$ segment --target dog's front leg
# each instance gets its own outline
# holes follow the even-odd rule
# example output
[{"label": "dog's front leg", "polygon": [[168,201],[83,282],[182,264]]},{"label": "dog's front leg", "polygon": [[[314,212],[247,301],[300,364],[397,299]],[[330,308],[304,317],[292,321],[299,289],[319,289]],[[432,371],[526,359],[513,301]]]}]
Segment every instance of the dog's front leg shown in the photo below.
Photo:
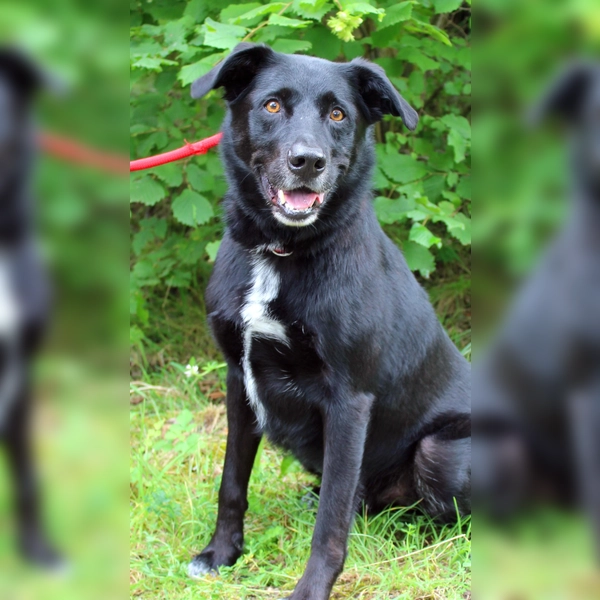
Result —
[{"label": "dog's front leg", "polygon": [[29,428],[29,412],[31,408],[31,397],[28,384],[23,382],[7,420],[8,425],[5,440],[8,462],[14,484],[17,521],[17,527],[20,549],[26,559],[45,568],[52,569],[57,569],[63,566],[61,558],[48,541],[43,528],[41,520],[39,501],[39,490],[34,469]]},{"label": "dog's front leg", "polygon": [[311,555],[304,573],[288,600],[328,600],[334,584],[343,567],[346,556],[348,535],[356,508],[356,498],[371,405],[373,400],[372,396],[355,394],[349,398],[327,407],[323,416],[325,448],[322,483],[316,523],[312,541]]},{"label": "dog's front leg", "polygon": [[188,571],[191,577],[199,577],[209,572],[216,572],[220,566],[231,566],[236,562],[243,550],[243,521],[247,506],[247,492],[249,479],[261,436],[256,430],[256,418],[247,401],[241,369],[230,366],[227,377],[227,409],[228,431],[225,461],[219,495],[218,515],[215,532],[208,546],[189,563]]}]

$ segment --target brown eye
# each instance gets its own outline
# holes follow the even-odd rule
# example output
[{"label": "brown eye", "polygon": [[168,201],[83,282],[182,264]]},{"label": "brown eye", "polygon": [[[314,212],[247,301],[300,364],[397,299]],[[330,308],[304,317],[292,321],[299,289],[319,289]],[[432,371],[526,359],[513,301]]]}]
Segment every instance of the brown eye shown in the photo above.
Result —
[{"label": "brown eye", "polygon": [[278,101],[274,100],[269,100],[265,106],[266,110],[271,113],[278,113],[281,109],[280,103]]},{"label": "brown eye", "polygon": [[341,109],[334,109],[330,114],[330,118],[335,121],[338,122],[344,119],[345,115]]}]

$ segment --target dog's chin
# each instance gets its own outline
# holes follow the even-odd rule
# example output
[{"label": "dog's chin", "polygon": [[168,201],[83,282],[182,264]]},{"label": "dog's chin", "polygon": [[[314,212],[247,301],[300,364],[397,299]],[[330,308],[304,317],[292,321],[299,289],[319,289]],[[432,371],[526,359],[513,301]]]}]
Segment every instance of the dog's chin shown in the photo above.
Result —
[{"label": "dog's chin", "polygon": [[284,225],[292,227],[304,227],[312,224],[317,220],[322,206],[324,204],[327,192],[316,192],[307,187],[302,187],[287,190],[276,188],[263,172],[261,178],[264,193],[270,205],[274,218]]}]

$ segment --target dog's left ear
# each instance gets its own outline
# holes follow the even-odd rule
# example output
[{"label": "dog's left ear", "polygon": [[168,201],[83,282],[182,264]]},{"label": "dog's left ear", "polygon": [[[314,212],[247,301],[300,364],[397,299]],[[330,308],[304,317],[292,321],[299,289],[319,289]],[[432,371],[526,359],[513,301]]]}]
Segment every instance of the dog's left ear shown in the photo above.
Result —
[{"label": "dog's left ear", "polygon": [[5,46],[0,48],[0,73],[9,80],[12,87],[26,100],[33,98],[37,93],[43,90],[48,90],[58,95],[64,91],[64,87],[62,82],[42,69],[33,59],[19,49]]},{"label": "dog's left ear", "polygon": [[419,118],[417,113],[392,85],[382,68],[378,65],[357,57],[349,63],[351,81],[355,84],[364,104],[364,111],[370,124],[377,122],[386,114],[401,117],[406,127],[410,130],[416,129]]},{"label": "dog's left ear", "polygon": [[575,124],[582,115],[585,99],[595,77],[600,77],[600,67],[596,64],[582,61],[567,66],[551,85],[541,99],[530,111],[527,117],[528,123],[535,126],[548,117],[555,117],[569,124]]},{"label": "dog's left ear", "polygon": [[211,90],[223,86],[225,90],[225,99],[229,102],[234,101],[249,85],[260,69],[275,57],[275,52],[267,46],[248,43],[240,43],[235,47],[230,55],[206,74],[193,82],[191,89],[191,97],[197,99],[205,95]]}]

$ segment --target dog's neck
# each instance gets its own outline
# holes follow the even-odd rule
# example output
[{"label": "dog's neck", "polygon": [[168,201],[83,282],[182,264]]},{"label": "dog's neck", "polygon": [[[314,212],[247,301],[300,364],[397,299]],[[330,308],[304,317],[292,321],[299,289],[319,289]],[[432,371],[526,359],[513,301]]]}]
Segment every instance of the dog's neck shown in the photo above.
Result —
[{"label": "dog's neck", "polygon": [[32,227],[32,205],[30,189],[30,177],[26,174],[20,175],[22,176],[11,178],[11,181],[4,182],[0,195],[0,245],[10,247],[28,235]]}]

